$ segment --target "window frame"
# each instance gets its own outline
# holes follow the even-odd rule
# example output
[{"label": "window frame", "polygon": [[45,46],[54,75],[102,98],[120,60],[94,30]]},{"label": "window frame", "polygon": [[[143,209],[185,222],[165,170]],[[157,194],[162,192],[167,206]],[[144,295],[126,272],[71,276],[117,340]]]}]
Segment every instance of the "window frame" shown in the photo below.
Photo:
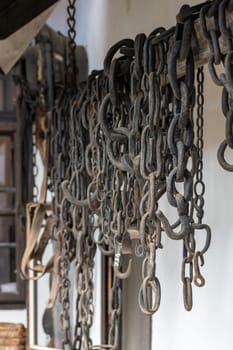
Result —
[{"label": "window frame", "polygon": [[11,112],[0,112],[0,135],[11,135],[13,138],[14,156],[15,188],[15,213],[14,217],[15,225],[15,241],[16,245],[15,250],[16,277],[17,293],[5,292],[0,292],[0,309],[18,309],[25,308],[26,304],[25,303],[26,290],[25,281],[21,280],[19,269],[22,255],[25,245],[25,228],[23,222],[21,192],[20,188],[22,180],[21,161],[21,149],[17,146],[20,144],[19,127],[17,122],[15,113]]}]

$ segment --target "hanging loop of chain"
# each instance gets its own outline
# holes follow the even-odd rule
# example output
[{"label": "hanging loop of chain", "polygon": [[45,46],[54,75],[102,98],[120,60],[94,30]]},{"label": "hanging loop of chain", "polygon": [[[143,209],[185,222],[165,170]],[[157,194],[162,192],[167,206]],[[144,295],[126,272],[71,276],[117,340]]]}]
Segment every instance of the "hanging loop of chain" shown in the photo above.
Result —
[{"label": "hanging loop of chain", "polygon": [[68,0],[67,12],[68,16],[67,18],[68,32],[68,36],[69,40],[68,45],[69,50],[68,55],[69,57],[67,71],[68,75],[67,80],[68,78],[68,83],[69,85],[74,87],[76,84],[77,65],[76,64],[76,12],[76,0]]},{"label": "hanging loop of chain", "polygon": [[196,145],[197,153],[197,166],[196,181],[194,185],[195,201],[195,208],[197,212],[198,222],[200,224],[202,223],[202,219],[204,214],[204,201],[205,185],[203,181],[203,152],[204,142],[203,138],[204,134],[203,130],[204,126],[204,109],[203,111],[204,103],[204,91],[203,87],[204,81],[204,76],[203,67],[199,67],[197,73],[197,117],[196,121],[197,135]]}]

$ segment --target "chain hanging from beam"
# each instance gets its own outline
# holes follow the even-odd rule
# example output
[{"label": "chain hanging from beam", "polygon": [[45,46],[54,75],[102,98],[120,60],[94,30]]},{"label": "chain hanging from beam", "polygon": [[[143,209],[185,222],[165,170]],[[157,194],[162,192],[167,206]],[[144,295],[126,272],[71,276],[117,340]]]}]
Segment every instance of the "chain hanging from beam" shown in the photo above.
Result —
[{"label": "chain hanging from beam", "polygon": [[[56,222],[51,227],[50,234],[59,243],[54,259],[54,268],[59,274],[58,296],[62,305],[61,324],[63,332],[63,347],[84,350],[95,348],[90,337],[94,309],[93,300],[94,285],[93,272],[96,249],[112,259],[113,280],[110,305],[111,311],[108,344],[98,346],[104,349],[118,349],[120,320],[122,301],[121,280],[129,277],[132,266],[132,256],[143,257],[141,286],[138,292],[138,301],[143,314],[152,315],[159,309],[162,289],[156,271],[156,256],[161,253],[164,234],[172,240],[183,242],[181,271],[184,307],[189,311],[193,307],[192,286],[202,287],[205,283],[201,268],[204,264],[204,256],[209,247],[211,239],[211,229],[204,221],[204,199],[205,187],[203,175],[204,129],[204,81],[203,58],[196,61],[200,50],[199,39],[206,41],[210,52],[208,64],[210,74],[216,84],[222,87],[222,109],[225,119],[225,138],[218,150],[218,161],[225,170],[233,171],[233,167],[225,158],[226,147],[233,148],[233,78],[232,74],[233,38],[229,22],[229,16],[233,10],[233,2],[229,0],[215,1],[192,6],[184,5],[177,16],[176,26],[168,30],[160,27],[148,34],[138,34],[135,39],[123,39],[110,48],[105,57],[103,70],[91,72],[85,85],[77,86],[74,80],[76,72],[73,52],[75,37],[75,1],[68,4],[70,43],[68,82],[57,101],[51,117],[50,141],[47,167],[48,171],[49,187],[53,194],[52,216]],[[71,261],[75,261],[76,275],[76,322],[73,336],[70,329],[69,272]],[[161,200],[167,200],[168,204],[176,210],[178,220],[171,222],[167,214],[160,207]],[[217,76],[216,65],[223,64],[224,72]],[[27,258],[27,263],[36,258],[32,248],[31,253]],[[134,239],[136,243],[134,249],[132,243]]]}]

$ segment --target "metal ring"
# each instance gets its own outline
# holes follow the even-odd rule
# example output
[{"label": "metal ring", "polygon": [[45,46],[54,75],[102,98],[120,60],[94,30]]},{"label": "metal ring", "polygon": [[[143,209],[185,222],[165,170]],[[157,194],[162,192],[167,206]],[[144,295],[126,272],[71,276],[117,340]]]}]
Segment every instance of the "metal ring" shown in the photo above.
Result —
[{"label": "metal ring", "polygon": [[233,172],[233,164],[230,164],[226,161],[225,156],[225,151],[228,145],[226,140],[224,140],[220,145],[218,149],[217,156],[217,158],[219,162],[223,169],[227,170],[228,171]]}]

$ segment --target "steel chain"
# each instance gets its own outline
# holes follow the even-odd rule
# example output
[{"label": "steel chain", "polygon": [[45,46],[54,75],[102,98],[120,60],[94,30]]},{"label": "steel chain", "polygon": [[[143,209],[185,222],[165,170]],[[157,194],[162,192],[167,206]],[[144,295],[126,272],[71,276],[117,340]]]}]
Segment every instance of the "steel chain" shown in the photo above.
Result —
[{"label": "steel chain", "polygon": [[77,72],[76,57],[76,41],[75,43],[76,35],[76,0],[68,0],[67,12],[68,36],[69,40],[68,44],[69,50],[68,54],[69,58],[67,70],[67,74],[68,84],[70,88],[76,86],[76,76]]},{"label": "steel chain", "polygon": [[196,129],[197,137],[196,141],[197,157],[197,165],[196,180],[194,185],[195,201],[195,208],[197,212],[198,223],[202,225],[202,219],[204,215],[204,201],[205,185],[203,181],[203,162],[204,132],[203,130],[204,126],[204,77],[203,66],[198,68],[197,73],[197,110]]},{"label": "steel chain", "polygon": [[[138,34],[134,40],[123,39],[108,50],[104,62],[104,69],[90,73],[85,86],[63,90],[54,109],[52,124],[50,152],[50,188],[53,193],[53,211],[58,220],[56,235],[61,241],[60,282],[60,298],[62,305],[61,324],[63,332],[63,346],[81,350],[94,349],[90,335],[94,312],[93,297],[94,290],[93,273],[96,248],[112,259],[113,284],[111,289],[109,338],[108,343],[99,347],[118,349],[120,342],[120,319],[122,302],[121,279],[127,278],[131,272],[133,254],[143,258],[142,279],[138,297],[140,308],[147,316],[155,313],[160,306],[161,288],[156,272],[156,256],[161,248],[164,234],[173,240],[180,240],[184,243],[181,270],[185,310],[191,310],[193,304],[192,293],[192,283],[199,287],[206,283],[199,268],[204,264],[204,255],[210,246],[211,234],[209,226],[203,223],[205,184],[203,179],[204,75],[203,67],[198,68],[196,82],[193,46],[194,20],[199,17],[202,33],[207,40],[210,50],[209,71],[215,83],[223,87],[222,98],[222,108],[226,121],[225,138],[218,151],[219,162],[225,169],[233,171],[233,166],[225,160],[226,147],[233,148],[233,113],[232,36],[226,23],[226,13],[232,6],[231,1],[216,1],[192,7],[184,6],[177,17],[176,27],[168,31],[163,28],[158,28],[148,35]],[[69,273],[70,265],[74,259],[76,273],[76,322],[73,336],[70,331]],[[68,11],[69,19],[70,61],[74,66],[75,34],[75,1],[69,1]],[[171,224],[165,211],[160,210],[160,201],[164,196],[177,213],[177,221]],[[228,51],[224,58],[219,42],[220,35],[226,36]],[[218,76],[215,66],[224,63],[225,72]],[[185,67],[184,76],[180,77],[177,68],[180,61]],[[136,240],[135,253],[132,248],[132,240]],[[208,23],[209,17],[213,24],[209,29]],[[205,239],[199,240],[200,234]]]}]

